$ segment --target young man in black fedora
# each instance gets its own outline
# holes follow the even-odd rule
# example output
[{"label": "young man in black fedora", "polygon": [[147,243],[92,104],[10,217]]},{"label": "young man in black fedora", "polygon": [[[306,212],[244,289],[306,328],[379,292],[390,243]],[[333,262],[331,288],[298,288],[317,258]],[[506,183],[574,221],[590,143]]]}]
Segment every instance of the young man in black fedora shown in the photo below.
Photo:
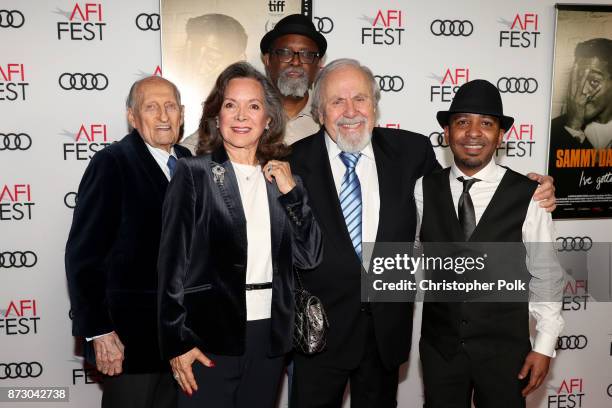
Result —
[{"label": "young man in black fedora", "polygon": [[[560,299],[564,275],[549,244],[550,254],[541,254],[541,247],[530,243],[554,242],[552,216],[531,199],[538,183],[496,163],[493,156],[505,133],[512,125],[514,118],[504,115],[500,93],[494,85],[484,80],[474,80],[463,85],[456,94],[449,110],[437,112],[437,120],[444,130],[445,140],[452,152],[454,160],[450,167],[436,171],[418,180],[415,187],[415,197],[420,224],[420,238],[422,242],[467,243],[485,242],[524,243],[524,256],[510,257],[511,268],[532,279],[529,285],[529,302],[505,302],[496,297],[492,302],[428,302],[424,302],[420,348],[425,394],[425,408],[470,408],[472,400],[477,408],[524,407],[526,396],[540,386],[547,374],[558,336],[563,327]],[[532,346],[529,336],[529,315],[536,319],[536,335]],[[541,261],[547,262],[548,268],[533,268]]]},{"label": "young man in black fedora", "polygon": [[288,118],[285,135],[285,143],[290,144],[317,132],[320,127],[312,116],[309,92],[314,80],[322,65],[322,61],[327,48],[326,38],[316,30],[312,21],[309,17],[299,14],[293,14],[285,17],[276,24],[274,28],[263,36],[260,43],[260,48],[267,75],[280,92],[284,109]]}]

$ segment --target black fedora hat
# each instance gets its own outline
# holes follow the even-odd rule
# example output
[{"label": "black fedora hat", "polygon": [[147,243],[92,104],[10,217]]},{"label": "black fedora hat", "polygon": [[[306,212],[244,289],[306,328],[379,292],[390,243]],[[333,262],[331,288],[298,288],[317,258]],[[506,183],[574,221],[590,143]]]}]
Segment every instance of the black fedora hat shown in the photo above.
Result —
[{"label": "black fedora hat", "polygon": [[503,106],[501,96],[499,90],[491,83],[485,80],[477,79],[466,83],[461,86],[456,93],[448,111],[438,111],[436,116],[440,125],[444,127],[448,125],[450,115],[454,113],[470,113],[488,115],[498,117],[500,121],[500,127],[506,131],[510,129],[515,119],[503,114]]},{"label": "black fedora hat", "polygon": [[275,27],[264,35],[260,43],[260,49],[263,54],[269,52],[272,45],[276,39],[284,35],[291,34],[297,34],[305,36],[311,39],[317,44],[320,58],[325,54],[327,47],[327,43],[325,37],[316,30],[312,20],[308,17],[301,14],[293,14],[285,17],[276,23]]}]

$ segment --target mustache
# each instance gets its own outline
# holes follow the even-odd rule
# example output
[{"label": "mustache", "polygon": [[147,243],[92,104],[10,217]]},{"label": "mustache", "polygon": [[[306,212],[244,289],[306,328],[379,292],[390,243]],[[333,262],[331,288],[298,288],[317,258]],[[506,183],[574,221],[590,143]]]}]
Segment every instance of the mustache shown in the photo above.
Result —
[{"label": "mustache", "polygon": [[348,118],[342,117],[337,120],[335,124],[338,126],[347,125],[352,125],[360,123],[364,123],[368,120],[365,116],[361,115],[358,115],[353,118]]},{"label": "mustache", "polygon": [[306,74],[304,68],[300,67],[288,67],[281,71],[280,75],[284,77],[288,76],[289,74],[296,73],[302,75],[300,76],[304,76]]}]

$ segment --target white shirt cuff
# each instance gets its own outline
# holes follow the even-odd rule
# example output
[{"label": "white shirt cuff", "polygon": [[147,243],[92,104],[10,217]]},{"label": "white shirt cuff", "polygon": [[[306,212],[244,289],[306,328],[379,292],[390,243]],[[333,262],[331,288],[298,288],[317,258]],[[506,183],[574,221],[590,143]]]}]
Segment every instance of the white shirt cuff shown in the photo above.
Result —
[{"label": "white shirt cuff", "polygon": [[537,332],[534,341],[533,351],[537,352],[544,355],[551,357],[556,357],[556,351],[555,351],[558,339],[558,336],[553,336],[547,333],[543,332]]},{"label": "white shirt cuff", "polygon": [[87,337],[85,338],[87,342],[89,342],[95,339],[111,334],[113,332],[109,332],[104,334],[94,336],[92,337]]}]

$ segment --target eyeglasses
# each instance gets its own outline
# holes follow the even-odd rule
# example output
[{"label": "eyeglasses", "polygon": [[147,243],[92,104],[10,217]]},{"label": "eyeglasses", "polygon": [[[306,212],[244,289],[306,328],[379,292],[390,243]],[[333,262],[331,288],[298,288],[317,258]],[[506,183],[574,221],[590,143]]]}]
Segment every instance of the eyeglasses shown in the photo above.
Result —
[{"label": "eyeglasses", "polygon": [[285,48],[271,50],[278,58],[282,63],[288,63],[292,61],[295,55],[298,55],[299,61],[304,64],[309,64],[313,63],[315,59],[319,57],[319,53],[317,52],[304,50],[298,51],[293,51],[289,49]]}]

